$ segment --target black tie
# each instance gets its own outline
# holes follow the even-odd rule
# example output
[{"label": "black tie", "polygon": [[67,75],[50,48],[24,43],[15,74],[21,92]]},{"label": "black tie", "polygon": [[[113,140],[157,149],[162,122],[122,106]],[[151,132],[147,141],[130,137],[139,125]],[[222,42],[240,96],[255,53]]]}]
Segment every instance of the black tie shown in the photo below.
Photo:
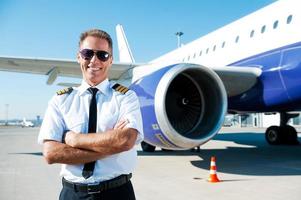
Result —
[{"label": "black tie", "polygon": [[[96,94],[98,90],[97,88],[89,88],[88,91],[92,93],[92,98],[90,103],[89,114],[89,120],[88,129],[88,133],[94,133],[96,132],[97,122],[97,107],[96,98]],[[87,179],[93,175],[93,173],[95,165],[95,161],[88,163],[85,164],[82,172],[82,176],[86,179]]]}]

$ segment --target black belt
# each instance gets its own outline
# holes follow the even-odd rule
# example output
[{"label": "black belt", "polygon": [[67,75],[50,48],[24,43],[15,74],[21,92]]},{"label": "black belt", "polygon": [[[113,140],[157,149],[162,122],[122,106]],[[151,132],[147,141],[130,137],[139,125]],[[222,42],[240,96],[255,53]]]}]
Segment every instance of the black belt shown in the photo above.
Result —
[{"label": "black belt", "polygon": [[62,181],[64,187],[67,187],[75,190],[76,191],[85,192],[89,194],[98,193],[102,192],[106,190],[115,188],[120,186],[128,182],[132,176],[132,174],[127,174],[129,175],[121,175],[113,179],[105,181],[98,183],[88,184],[78,183],[74,183],[67,180],[63,178]]}]

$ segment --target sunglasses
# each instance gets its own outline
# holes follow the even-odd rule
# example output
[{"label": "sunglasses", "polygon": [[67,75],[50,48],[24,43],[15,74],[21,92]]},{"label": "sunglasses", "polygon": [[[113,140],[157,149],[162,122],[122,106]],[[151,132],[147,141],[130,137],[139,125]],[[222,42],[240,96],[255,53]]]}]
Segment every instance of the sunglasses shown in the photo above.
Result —
[{"label": "sunglasses", "polygon": [[108,60],[110,58],[111,54],[105,51],[101,51],[100,49],[100,51],[89,49],[81,49],[83,50],[79,51],[82,57],[86,60],[91,60],[95,54],[96,54],[96,55],[99,60],[104,62]]}]

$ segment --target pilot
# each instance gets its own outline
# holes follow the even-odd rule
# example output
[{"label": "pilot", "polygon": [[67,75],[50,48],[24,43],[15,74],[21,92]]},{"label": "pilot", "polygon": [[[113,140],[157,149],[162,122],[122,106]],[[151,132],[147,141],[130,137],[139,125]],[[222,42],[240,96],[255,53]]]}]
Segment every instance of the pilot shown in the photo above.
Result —
[{"label": "pilot", "polygon": [[43,145],[43,155],[48,164],[61,163],[62,188],[59,199],[107,199],[130,200],[135,199],[135,194],[130,180],[137,161],[137,153],[134,146],[143,140],[143,135],[141,114],[138,99],[135,93],[122,85],[116,84],[111,84],[108,79],[108,73],[112,64],[113,59],[112,52],[112,40],[109,34],[101,30],[95,29],[91,29],[81,34],[80,39],[77,60],[80,65],[83,77],[82,83],[79,87],[69,88],[59,91],[49,102],[39,134],[38,142]]}]

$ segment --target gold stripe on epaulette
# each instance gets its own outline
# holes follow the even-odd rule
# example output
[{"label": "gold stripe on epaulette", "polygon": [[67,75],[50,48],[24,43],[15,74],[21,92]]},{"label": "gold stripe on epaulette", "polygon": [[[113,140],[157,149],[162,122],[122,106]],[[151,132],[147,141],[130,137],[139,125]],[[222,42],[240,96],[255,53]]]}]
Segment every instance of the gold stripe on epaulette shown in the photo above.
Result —
[{"label": "gold stripe on epaulette", "polygon": [[117,89],[115,90],[120,92],[122,88],[122,86],[120,85],[116,88]]},{"label": "gold stripe on epaulette", "polygon": [[67,88],[65,88],[60,90],[56,92],[58,96],[59,95],[66,94],[66,93],[70,94],[73,90],[73,88],[71,87]]},{"label": "gold stripe on epaulette", "polygon": [[127,94],[125,93],[129,91],[129,89],[128,88],[117,83],[116,83],[112,88],[117,91],[123,94]]},{"label": "gold stripe on epaulette", "polygon": [[124,86],[120,92],[124,94],[129,90],[129,89],[125,87]]}]

